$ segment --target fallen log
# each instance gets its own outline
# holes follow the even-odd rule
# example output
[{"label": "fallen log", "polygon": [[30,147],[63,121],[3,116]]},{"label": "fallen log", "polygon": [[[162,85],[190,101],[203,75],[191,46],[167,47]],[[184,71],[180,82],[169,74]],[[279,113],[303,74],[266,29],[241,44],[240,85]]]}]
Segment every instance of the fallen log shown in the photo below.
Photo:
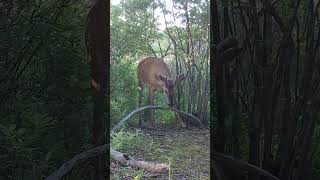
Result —
[{"label": "fallen log", "polygon": [[160,164],[143,161],[135,160],[127,155],[118,151],[111,149],[110,148],[111,158],[112,159],[118,162],[123,165],[128,165],[135,168],[142,169],[149,172],[157,173],[161,173],[165,172],[169,170],[169,165],[164,164]]},{"label": "fallen log", "polygon": [[[48,176],[45,180],[58,180],[65,176],[65,175],[77,166],[93,158],[100,156],[105,153],[107,153],[109,146],[109,144],[106,144],[99,146],[79,154],[75,155],[73,158],[66,162],[61,165],[58,169]],[[110,147],[110,152],[111,158],[120,163],[121,164],[126,164],[130,166],[145,170],[146,171],[159,173],[166,172],[169,168],[169,166],[165,164],[159,164],[142,161],[137,161],[123,153],[116,151],[111,148]]]},{"label": "fallen log", "polygon": [[[44,180],[58,180],[63,177],[76,166],[82,163],[87,161],[92,158],[97,157],[102,155],[102,154],[107,152],[109,145],[105,144],[84,152],[74,156],[73,158],[63,164],[55,171]],[[127,164],[130,166],[139,168],[147,171],[154,172],[164,172],[169,169],[168,165],[164,164],[158,164],[142,161],[137,161],[130,157],[126,156],[126,154],[110,149],[110,154],[113,159],[117,161],[121,164]],[[118,123],[114,127],[111,131],[111,138],[115,132],[131,117],[136,114],[147,109],[159,109],[172,110],[186,115],[196,120],[206,129],[209,129],[203,125],[199,119],[190,114],[183,111],[166,107],[158,106],[146,106],[137,109],[130,113]]]}]

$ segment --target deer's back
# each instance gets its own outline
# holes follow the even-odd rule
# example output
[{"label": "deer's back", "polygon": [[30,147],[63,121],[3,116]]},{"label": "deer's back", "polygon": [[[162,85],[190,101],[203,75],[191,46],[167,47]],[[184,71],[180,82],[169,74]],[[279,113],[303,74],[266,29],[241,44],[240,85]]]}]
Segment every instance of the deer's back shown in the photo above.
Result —
[{"label": "deer's back", "polygon": [[148,85],[156,89],[160,90],[161,88],[160,83],[159,81],[155,79],[155,75],[160,75],[171,78],[171,74],[169,69],[167,65],[162,59],[155,57],[148,57],[143,59],[139,62],[137,69],[137,76],[139,80],[143,83]]}]

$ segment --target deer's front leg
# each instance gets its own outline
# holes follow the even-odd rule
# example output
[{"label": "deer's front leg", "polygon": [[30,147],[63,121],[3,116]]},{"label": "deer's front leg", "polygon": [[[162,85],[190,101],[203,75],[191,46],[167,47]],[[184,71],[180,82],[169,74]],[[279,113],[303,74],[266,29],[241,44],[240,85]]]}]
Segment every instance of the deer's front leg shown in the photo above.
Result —
[{"label": "deer's front leg", "polygon": [[[142,107],[143,93],[144,88],[143,84],[140,80],[138,81],[139,95],[138,106],[139,108]],[[139,125],[142,125],[143,114],[140,114],[139,121]]]},{"label": "deer's front leg", "polygon": [[[154,104],[154,95],[156,90],[152,88],[149,88],[148,104],[148,105],[153,106]],[[149,110],[148,116],[149,114],[149,120],[151,124],[154,124],[153,113],[153,109],[149,109],[148,112]]]},{"label": "deer's front leg", "polygon": [[141,80],[139,80],[138,83],[138,87],[139,91],[143,92],[144,88],[144,86]]}]

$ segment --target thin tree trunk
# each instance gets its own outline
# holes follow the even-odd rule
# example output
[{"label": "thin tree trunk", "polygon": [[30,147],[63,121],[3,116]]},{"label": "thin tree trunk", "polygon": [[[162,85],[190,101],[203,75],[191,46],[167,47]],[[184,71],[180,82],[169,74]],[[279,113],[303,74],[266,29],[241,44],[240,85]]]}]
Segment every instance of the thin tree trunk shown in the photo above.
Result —
[{"label": "thin tree trunk", "polygon": [[[215,69],[211,72],[214,73],[215,81],[216,92],[215,93],[216,98],[217,118],[217,122],[213,137],[213,149],[218,152],[224,153],[225,145],[225,119],[224,102],[224,98],[223,94],[224,90],[223,83],[223,73],[222,64],[218,63],[212,63],[216,65],[212,67]],[[212,41],[210,41],[214,44],[218,44],[221,40],[220,33],[220,26],[218,10],[218,6],[216,0],[215,0],[211,3],[213,7],[211,13],[213,34],[212,35]],[[213,89],[212,87],[211,89],[211,93],[214,94]],[[212,53],[216,52],[212,48]],[[212,107],[215,104],[211,103]],[[213,60],[214,62],[214,58],[213,56]]]},{"label": "thin tree trunk", "polygon": [[[265,11],[264,16],[263,32],[264,46],[264,51],[263,62],[261,63],[263,70],[263,74],[262,91],[263,97],[262,95],[263,100],[261,106],[262,115],[261,117],[264,124],[264,136],[263,167],[267,170],[269,170],[265,168],[270,165],[265,162],[270,162],[271,153],[271,149],[273,133],[272,131],[273,129],[273,121],[271,112],[272,112],[271,102],[272,98],[272,68],[271,70],[272,54],[272,19],[271,15],[266,12]],[[271,2],[267,1],[266,0],[264,4],[265,8],[269,8]]]},{"label": "thin tree trunk", "polygon": [[[257,67],[255,67],[255,64],[260,64],[261,59],[260,59],[263,55],[263,47],[261,41],[259,22],[256,10],[257,6],[255,0],[250,0],[249,2],[253,8],[251,12],[252,20],[252,27],[254,35],[254,58],[251,65],[253,73],[254,89],[252,103],[251,112],[249,116],[249,140],[250,138],[249,145],[249,162],[255,165],[260,166],[260,142],[261,122],[261,114],[259,106],[261,102],[262,93],[261,92],[261,73]],[[249,180],[260,180],[259,176],[253,174],[249,174]]]}]

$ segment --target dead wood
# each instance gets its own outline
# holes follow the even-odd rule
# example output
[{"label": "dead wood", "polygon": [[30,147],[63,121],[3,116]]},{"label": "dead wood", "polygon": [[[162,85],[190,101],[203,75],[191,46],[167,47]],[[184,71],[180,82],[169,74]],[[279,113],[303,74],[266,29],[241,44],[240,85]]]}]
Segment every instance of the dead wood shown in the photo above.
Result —
[{"label": "dead wood", "polygon": [[127,164],[128,165],[135,168],[142,169],[149,172],[161,173],[165,172],[169,170],[169,165],[164,164],[160,164],[143,161],[135,160],[131,157],[125,154],[115,150],[111,149],[110,148],[111,158],[114,160],[118,162],[123,165]]},{"label": "dead wood", "polygon": [[[65,176],[65,175],[77,166],[93,158],[100,156],[105,153],[107,153],[109,146],[108,144],[103,144],[105,145],[102,145],[84,152],[76,155],[71,159],[63,164],[55,171],[46,178],[45,180],[58,180]],[[130,157],[123,153],[110,149],[110,154],[112,159],[113,159],[121,164],[126,164],[130,166],[145,170],[145,171],[159,173],[166,172],[169,168],[169,166],[165,164],[159,164],[142,161],[135,160],[131,157]]]},{"label": "dead wood", "polygon": [[201,132],[195,131],[187,131],[187,133],[192,134],[210,134],[210,131],[205,131]]},{"label": "dead wood", "polygon": [[156,174],[151,174],[145,175],[142,177],[148,178],[152,178],[163,175],[158,173]]}]

